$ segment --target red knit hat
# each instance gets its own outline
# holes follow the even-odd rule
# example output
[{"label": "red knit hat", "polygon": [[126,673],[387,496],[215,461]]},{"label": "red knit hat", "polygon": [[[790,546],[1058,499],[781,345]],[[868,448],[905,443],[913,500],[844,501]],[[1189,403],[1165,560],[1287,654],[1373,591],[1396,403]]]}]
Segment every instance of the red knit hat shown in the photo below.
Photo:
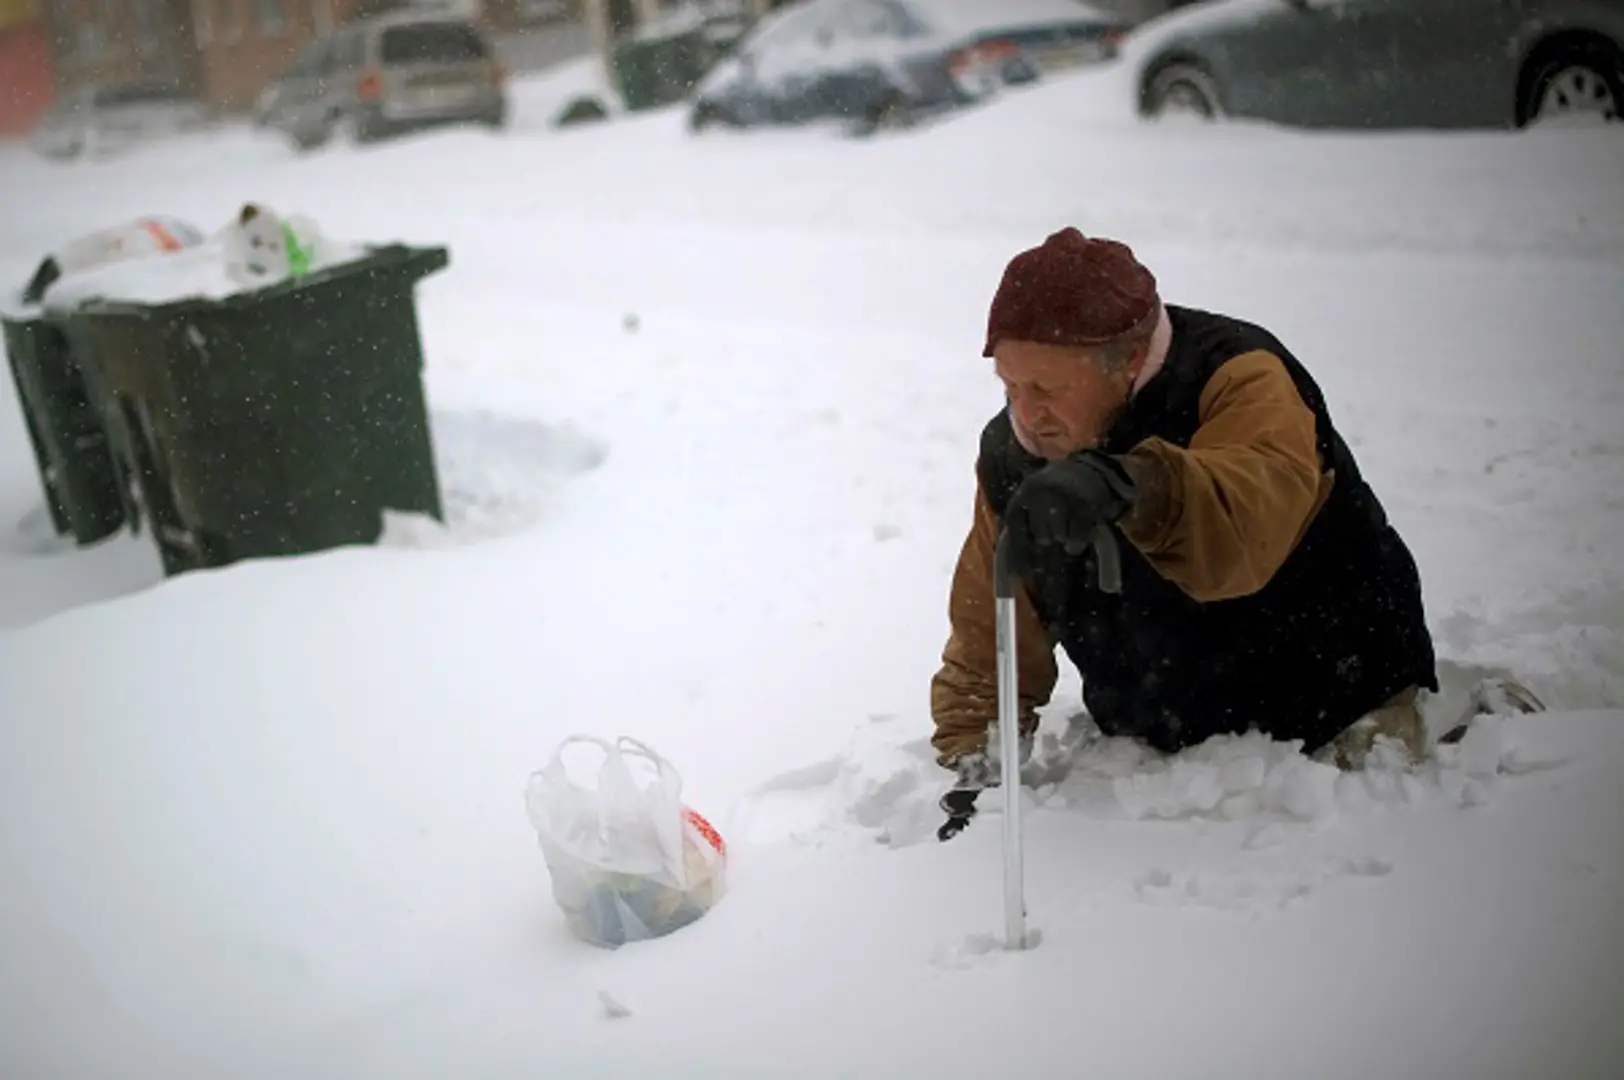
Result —
[{"label": "red knit hat", "polygon": [[984,356],[991,357],[999,340],[1009,338],[1062,346],[1087,346],[1103,344],[1151,329],[1161,306],[1153,273],[1139,263],[1129,247],[1117,241],[1087,237],[1072,226],[1050,235],[1042,246],[1022,252],[1009,263],[991,306]]}]

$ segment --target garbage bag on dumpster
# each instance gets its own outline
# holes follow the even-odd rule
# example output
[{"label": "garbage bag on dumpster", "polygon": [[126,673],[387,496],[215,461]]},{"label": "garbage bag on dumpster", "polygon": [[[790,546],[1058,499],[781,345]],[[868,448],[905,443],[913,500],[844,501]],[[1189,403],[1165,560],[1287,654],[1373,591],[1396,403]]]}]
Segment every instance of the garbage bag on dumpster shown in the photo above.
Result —
[{"label": "garbage bag on dumpster", "polygon": [[126,259],[142,257],[157,253],[173,253],[202,244],[205,238],[197,228],[177,218],[154,215],[95,231],[65,244],[45,257],[22,292],[21,301],[27,305],[39,304],[53,285],[65,276]]},{"label": "garbage bag on dumpster", "polygon": [[[673,765],[645,744],[625,736],[614,742],[580,734],[563,741],[546,767],[532,775],[526,790],[527,808],[550,875],[553,894],[572,933],[589,943],[610,948],[671,933],[698,920],[720,900],[725,887],[726,846],[709,822],[681,801],[682,780]],[[578,768],[573,777],[564,756],[572,747],[594,747],[603,754],[596,770]],[[577,777],[591,775],[590,784]]]}]

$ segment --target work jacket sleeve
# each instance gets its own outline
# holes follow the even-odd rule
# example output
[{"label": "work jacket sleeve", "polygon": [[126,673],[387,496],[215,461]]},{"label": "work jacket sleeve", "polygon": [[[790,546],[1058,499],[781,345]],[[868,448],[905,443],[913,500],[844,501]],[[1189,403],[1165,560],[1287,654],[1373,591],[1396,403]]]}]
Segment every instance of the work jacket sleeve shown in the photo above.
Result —
[{"label": "work jacket sleeve", "polygon": [[1323,470],[1318,454],[1315,416],[1302,399],[1281,360],[1271,353],[1253,350],[1222,363],[1205,386],[1199,400],[1199,426],[1186,449],[1156,438],[1146,439],[1124,455],[1123,463],[1142,491],[1138,503],[1119,526],[1155,570],[1198,601],[1207,602],[1246,596],[1264,588],[1291,554],[1330,493],[1334,475]]},{"label": "work jacket sleeve", "polygon": [[[978,482],[975,495],[972,524],[953,572],[948,607],[950,635],[943,652],[940,667],[932,681],[930,699],[935,732],[932,742],[941,765],[949,768],[960,755],[985,750],[989,726],[997,720],[996,621],[994,578],[994,559],[1000,523]],[[1038,724],[1037,709],[1047,703],[1059,677],[1053,646],[1025,589],[1018,584],[1015,591],[1017,664],[1020,726],[1023,733],[1032,733]]]}]

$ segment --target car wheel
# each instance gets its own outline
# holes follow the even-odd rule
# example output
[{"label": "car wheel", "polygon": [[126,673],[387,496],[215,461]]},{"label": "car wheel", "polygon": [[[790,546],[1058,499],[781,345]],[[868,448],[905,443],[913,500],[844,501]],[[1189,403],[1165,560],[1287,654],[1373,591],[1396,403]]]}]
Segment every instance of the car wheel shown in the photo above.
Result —
[{"label": "car wheel", "polygon": [[382,136],[379,126],[371,121],[365,113],[360,111],[351,111],[340,121],[347,142],[354,146],[365,146],[379,140]]},{"label": "car wheel", "polygon": [[1525,92],[1520,111],[1523,124],[1589,122],[1624,123],[1624,51],[1602,42],[1585,41],[1536,54],[1523,81]]},{"label": "car wheel", "polygon": [[900,94],[890,93],[874,102],[865,110],[856,127],[856,133],[863,136],[870,136],[881,132],[901,130],[910,127],[913,122],[913,115],[908,103]]},{"label": "car wheel", "polygon": [[602,122],[609,119],[609,109],[595,97],[584,96],[572,99],[553,121],[553,127],[561,129],[585,124]]},{"label": "car wheel", "polygon": [[718,126],[722,123],[723,119],[718,109],[711,103],[704,101],[700,101],[691,109],[688,120],[688,127],[690,132],[697,134]]},{"label": "car wheel", "polygon": [[294,126],[287,135],[295,148],[302,153],[319,149],[330,140],[332,133],[331,124],[324,123],[318,126]]},{"label": "car wheel", "polygon": [[1143,113],[1155,119],[1180,118],[1214,121],[1224,118],[1217,82],[1203,70],[1191,64],[1175,63],[1160,69],[1149,79],[1143,97]]}]

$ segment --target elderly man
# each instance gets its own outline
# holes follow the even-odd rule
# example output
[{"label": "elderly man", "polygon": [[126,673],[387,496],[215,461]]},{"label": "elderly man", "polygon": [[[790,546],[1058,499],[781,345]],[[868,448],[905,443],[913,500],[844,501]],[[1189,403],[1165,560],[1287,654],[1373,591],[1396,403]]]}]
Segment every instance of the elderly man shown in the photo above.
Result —
[{"label": "elderly man", "polygon": [[[1377,735],[1391,736],[1418,758],[1427,751],[1417,694],[1439,689],[1416,565],[1334,425],[1323,395],[1302,363],[1269,331],[1241,320],[1161,302],[1155,278],[1126,246],[1066,228],[1010,262],[991,306],[985,351],[1005,387],[1007,403],[981,433],[972,526],[951,581],[950,635],[930,690],[938,763],[959,774],[959,793],[997,783],[986,740],[997,710],[993,576],[995,544],[1004,529],[1019,576],[1016,640],[1023,742],[1028,743],[1057,680],[1056,645],[1080,671],[1087,712],[1105,735],[1133,737],[1169,753],[1217,735],[1256,729],[1348,768],[1360,768]],[[1121,592],[1100,590],[1092,541],[1102,523],[1118,541]]]}]

